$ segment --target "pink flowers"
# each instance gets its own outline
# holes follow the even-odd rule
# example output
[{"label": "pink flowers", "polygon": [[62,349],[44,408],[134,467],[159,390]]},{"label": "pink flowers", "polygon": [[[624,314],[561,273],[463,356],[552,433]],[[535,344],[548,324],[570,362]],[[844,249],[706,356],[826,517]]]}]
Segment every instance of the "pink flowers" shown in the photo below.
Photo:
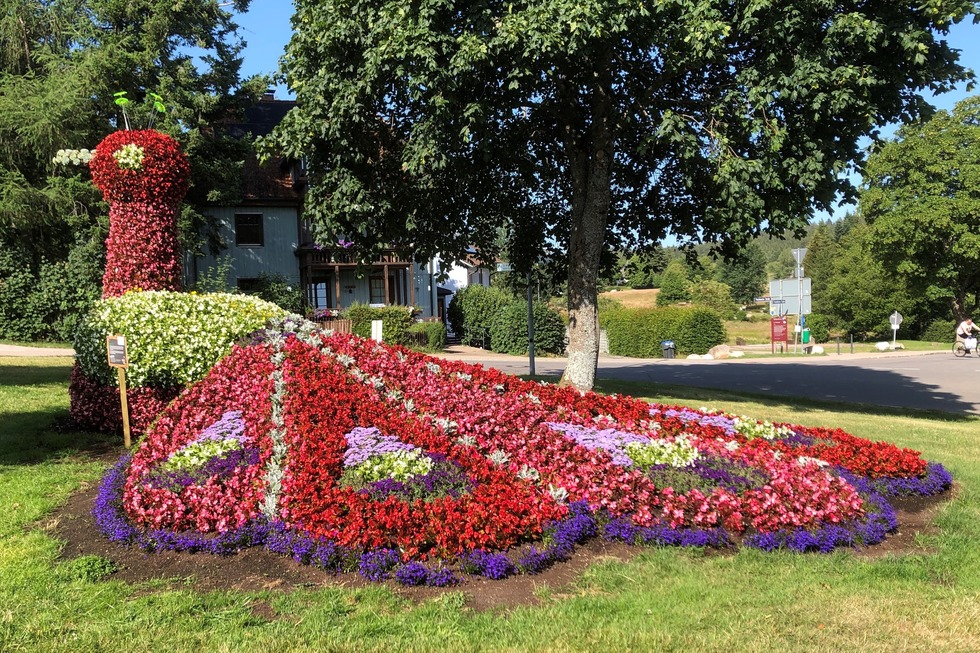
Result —
[{"label": "pink flowers", "polygon": [[[177,210],[188,188],[190,168],[189,161],[171,137],[152,130],[113,132],[98,145],[90,164],[93,180],[110,203],[110,228],[107,243],[107,258],[103,284],[103,298],[120,296],[130,289],[155,290],[181,290],[182,273],[178,239]],[[137,151],[141,156],[134,159],[120,155]]]},{"label": "pink flowers", "polygon": [[[864,468],[876,451],[890,456],[891,449],[844,434],[787,427],[777,431],[785,439],[749,438],[742,433],[767,430],[730,429],[731,420],[687,409],[679,417],[635,399],[586,394],[509,377],[493,370],[440,360],[344,335],[329,335],[287,323],[286,334],[269,331],[264,342],[236,349],[201,382],[188,390],[166,410],[148,434],[127,472],[123,505],[130,519],[145,528],[223,532],[264,516],[313,538],[357,550],[394,549],[405,559],[451,558],[476,549],[503,549],[540,536],[549,522],[567,514],[567,502],[586,502],[592,511],[640,528],[723,529],[734,536],[818,529],[862,519],[866,503],[856,489],[821,459],[791,454],[796,450],[833,452],[837,440],[848,450],[869,452],[857,457]],[[201,434],[237,420],[234,446],[213,445]],[[376,465],[352,487],[343,470],[368,464]],[[918,467],[911,453],[895,450],[894,459],[909,469]],[[186,479],[171,476],[184,465],[196,471]],[[198,460],[207,446],[215,447],[214,461]],[[450,483],[452,492],[436,492],[439,482]],[[623,452],[645,456],[642,466]],[[255,460],[238,454],[258,450]],[[406,485],[416,475],[425,480]]]}]

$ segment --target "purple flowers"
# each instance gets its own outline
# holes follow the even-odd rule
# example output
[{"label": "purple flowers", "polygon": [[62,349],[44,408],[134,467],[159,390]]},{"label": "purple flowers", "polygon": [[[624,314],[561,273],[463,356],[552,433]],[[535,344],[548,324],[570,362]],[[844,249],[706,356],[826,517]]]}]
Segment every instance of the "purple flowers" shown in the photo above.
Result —
[{"label": "purple flowers", "polygon": [[736,432],[733,419],[722,414],[708,414],[697,411],[686,409],[669,409],[661,411],[653,407],[650,412],[653,417],[660,415],[667,417],[676,417],[686,423],[695,423],[707,426],[714,426],[721,429],[728,435],[734,435]]},{"label": "purple flowers", "polygon": [[609,428],[600,430],[568,423],[562,423],[548,422],[547,426],[573,440],[578,444],[591,450],[602,450],[610,454],[613,463],[622,466],[633,466],[633,461],[627,454],[625,450],[626,445],[632,443],[645,444],[651,442],[649,437]]},{"label": "purple flowers", "polygon": [[358,427],[353,429],[345,435],[349,446],[343,457],[344,467],[353,467],[365,463],[372,457],[395,453],[406,453],[419,450],[418,448],[406,443],[402,442],[395,437],[382,435],[377,427]]}]

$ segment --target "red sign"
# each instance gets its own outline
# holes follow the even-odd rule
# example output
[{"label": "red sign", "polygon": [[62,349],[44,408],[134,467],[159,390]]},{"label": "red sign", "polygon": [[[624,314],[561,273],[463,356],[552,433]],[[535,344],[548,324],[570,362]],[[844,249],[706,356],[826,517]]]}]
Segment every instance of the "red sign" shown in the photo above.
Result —
[{"label": "red sign", "polygon": [[771,318],[771,337],[773,354],[775,351],[775,343],[780,342],[788,344],[788,330],[787,319],[784,317]]}]

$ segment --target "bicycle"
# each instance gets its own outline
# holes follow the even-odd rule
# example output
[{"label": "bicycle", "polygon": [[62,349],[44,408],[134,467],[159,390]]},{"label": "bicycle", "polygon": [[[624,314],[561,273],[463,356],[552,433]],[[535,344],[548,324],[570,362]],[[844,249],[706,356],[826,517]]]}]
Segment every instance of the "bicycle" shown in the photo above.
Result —
[{"label": "bicycle", "polygon": [[960,357],[968,356],[971,352],[975,352],[980,357],[980,352],[977,347],[978,342],[976,337],[968,337],[968,338],[954,342],[952,350],[955,356]]}]

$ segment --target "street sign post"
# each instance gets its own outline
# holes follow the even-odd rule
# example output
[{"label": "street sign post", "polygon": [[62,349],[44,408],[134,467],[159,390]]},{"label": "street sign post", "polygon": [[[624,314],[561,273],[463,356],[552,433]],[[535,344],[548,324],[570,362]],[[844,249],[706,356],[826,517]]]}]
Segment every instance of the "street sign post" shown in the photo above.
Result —
[{"label": "street sign post", "polygon": [[894,350],[896,346],[897,331],[903,320],[903,316],[897,311],[890,315],[889,320],[891,327],[893,331],[893,340],[892,349]]},{"label": "street sign post", "polygon": [[811,313],[811,278],[788,278],[769,281],[770,316],[782,316],[790,314],[807,315]]}]

